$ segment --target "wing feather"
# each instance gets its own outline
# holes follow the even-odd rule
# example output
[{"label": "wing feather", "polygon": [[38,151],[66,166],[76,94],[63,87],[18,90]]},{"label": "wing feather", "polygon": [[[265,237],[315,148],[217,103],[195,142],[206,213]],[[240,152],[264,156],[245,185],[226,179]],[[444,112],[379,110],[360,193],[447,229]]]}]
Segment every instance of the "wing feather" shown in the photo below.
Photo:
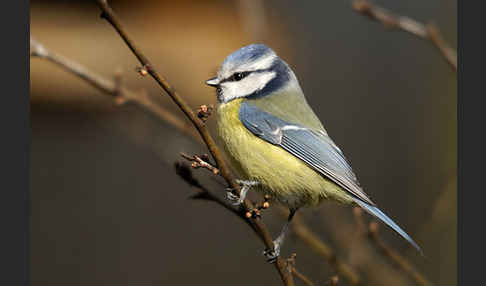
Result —
[{"label": "wing feather", "polygon": [[290,123],[270,114],[247,102],[243,102],[240,108],[239,117],[244,126],[256,136],[272,144],[279,146],[288,152],[306,163],[315,170],[335,183],[355,197],[369,204],[376,205],[362,189],[346,158],[341,151],[326,133],[321,131]]}]

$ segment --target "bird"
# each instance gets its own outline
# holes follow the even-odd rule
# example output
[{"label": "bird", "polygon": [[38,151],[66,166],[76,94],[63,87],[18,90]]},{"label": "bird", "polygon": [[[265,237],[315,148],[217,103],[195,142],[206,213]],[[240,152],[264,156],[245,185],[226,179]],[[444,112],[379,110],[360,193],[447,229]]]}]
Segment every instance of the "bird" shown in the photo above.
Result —
[{"label": "bird", "polygon": [[249,190],[255,190],[268,194],[289,209],[289,217],[275,240],[273,249],[265,249],[263,253],[271,263],[280,255],[280,250],[293,217],[298,210],[305,207],[314,207],[326,200],[335,201],[347,205],[358,206],[390,227],[422,254],[422,250],[414,240],[390,218],[376,206],[375,202],[364,191],[344,154],[331,138],[320,120],[309,105],[297,78],[289,65],[270,48],[263,44],[250,44],[239,49],[227,56],[214,77],[206,81],[207,85],[216,89],[217,103],[216,121],[218,135],[224,151],[238,175],[241,191],[239,197],[228,191],[228,198],[236,205],[241,204]]}]

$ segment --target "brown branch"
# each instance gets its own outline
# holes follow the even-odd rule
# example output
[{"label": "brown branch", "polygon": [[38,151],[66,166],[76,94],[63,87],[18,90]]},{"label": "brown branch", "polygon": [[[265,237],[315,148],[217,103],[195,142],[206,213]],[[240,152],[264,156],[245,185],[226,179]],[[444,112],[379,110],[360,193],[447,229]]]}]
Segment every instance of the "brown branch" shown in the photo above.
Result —
[{"label": "brown branch", "polygon": [[[198,117],[189,106],[167,81],[157,72],[152,64],[148,59],[135,44],[122,26],[118,18],[106,0],[96,0],[102,10],[101,17],[110,23],[140,62],[141,64],[180,109],[192,123],[199,133],[216,163],[221,175],[227,183],[235,192],[238,196],[240,193],[240,188],[233,175],[230,171],[214,141],[204,123]],[[274,245],[270,233],[259,217],[247,218],[251,221],[259,236],[267,248],[273,249]],[[286,271],[285,262],[280,256],[274,264],[281,278],[284,285],[294,285],[291,273]],[[251,202],[246,198],[242,205],[246,210],[253,209]]]},{"label": "brown branch", "polygon": [[443,39],[438,28],[432,24],[424,24],[405,16],[398,16],[385,9],[375,5],[366,0],[355,0],[352,5],[352,8],[357,12],[367,16],[371,19],[381,22],[386,27],[392,29],[398,29],[412,34],[418,37],[431,42],[441,53],[444,58],[455,71],[457,71],[457,52],[446,43]]},{"label": "brown branch", "polygon": [[326,244],[313,232],[303,222],[299,215],[295,215],[291,225],[295,233],[310,247],[319,255],[325,259],[336,271],[338,273],[348,281],[350,285],[359,285],[361,280],[358,274],[350,267],[338,258],[333,250]]},{"label": "brown branch", "polygon": [[429,286],[434,285],[429,281],[420,273],[402,256],[392,248],[385,243],[379,236],[379,225],[375,222],[371,222],[369,226],[369,231],[368,233],[371,240],[384,254],[387,257],[394,263],[402,269],[403,271],[411,276],[417,284],[424,286]]},{"label": "brown branch", "polygon": [[363,216],[363,212],[359,207],[353,208],[353,212],[356,222],[358,230],[359,236],[364,234],[368,236],[375,245],[388,257],[406,273],[412,277],[417,283],[417,284],[426,286],[428,285],[432,285],[425,277],[412,267],[410,263],[403,257],[384,242],[379,236],[379,224],[375,222],[371,222],[367,229]]},{"label": "brown branch", "polygon": [[149,96],[146,92],[142,91],[136,92],[128,89],[122,86],[121,81],[120,73],[117,73],[114,80],[109,80],[99,75],[76,62],[52,51],[30,36],[30,56],[35,57],[52,62],[63,69],[84,80],[89,84],[104,93],[113,97],[116,103],[120,105],[129,102],[133,102],[153,113],[157,117],[165,121],[192,138],[198,138],[192,129],[188,128],[188,124],[162,107]]},{"label": "brown branch", "polygon": [[359,263],[363,263],[360,261],[362,253],[360,250],[367,235],[367,226],[364,221],[363,216],[363,210],[359,207],[353,207],[352,212],[353,210],[353,215],[356,224],[356,228],[349,245],[348,251],[348,255],[347,259],[350,266],[354,267],[359,268]]},{"label": "brown branch", "polygon": [[360,237],[366,233],[366,226],[363,219],[363,210],[359,207],[353,207],[353,216],[355,220],[357,228],[357,236]]},{"label": "brown branch", "polygon": [[304,283],[305,285],[310,286],[314,286],[314,283],[304,275],[298,271],[295,267],[292,267],[291,270],[295,277],[296,277]]},{"label": "brown branch", "polygon": [[296,269],[296,253],[293,253],[287,260],[287,266],[289,270],[288,271],[292,273],[296,277],[304,283],[305,285],[310,286],[314,286],[314,283],[308,278],[303,274]]}]

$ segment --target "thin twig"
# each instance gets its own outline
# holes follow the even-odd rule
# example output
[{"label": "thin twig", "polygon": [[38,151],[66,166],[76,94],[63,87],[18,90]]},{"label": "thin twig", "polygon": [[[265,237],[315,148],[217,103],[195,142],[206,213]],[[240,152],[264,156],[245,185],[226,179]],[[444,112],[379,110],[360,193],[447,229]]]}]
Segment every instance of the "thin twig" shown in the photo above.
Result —
[{"label": "thin twig", "polygon": [[359,207],[353,207],[352,212],[353,210],[353,215],[356,224],[356,228],[349,245],[348,252],[348,258],[347,258],[349,265],[355,267],[359,267],[360,259],[363,252],[358,250],[362,246],[367,234],[367,226],[364,221],[363,216],[363,210]]},{"label": "thin twig", "polygon": [[296,253],[293,253],[287,260],[287,266],[290,272],[292,273],[300,280],[305,284],[308,286],[314,286],[314,283],[308,278],[303,274],[296,269]]},{"label": "thin twig", "polygon": [[80,64],[74,61],[56,53],[47,48],[33,37],[30,37],[30,55],[53,63],[65,70],[84,80],[91,85],[105,94],[112,96],[117,104],[123,104],[129,102],[133,102],[148,110],[157,117],[165,121],[192,138],[198,138],[188,124],[162,107],[156,102],[144,91],[135,92],[124,87],[121,84],[120,74],[117,73],[114,80],[109,80],[99,75]]},{"label": "thin twig", "polygon": [[292,267],[292,272],[294,275],[296,277],[304,283],[305,285],[310,286],[314,286],[314,283],[304,275],[298,271],[295,267]]},{"label": "thin twig", "polygon": [[446,43],[443,39],[438,28],[432,24],[424,24],[405,16],[398,16],[383,8],[375,5],[366,0],[355,0],[352,5],[352,8],[357,12],[367,16],[372,19],[383,23],[385,27],[392,29],[397,29],[405,31],[425,40],[430,41],[441,53],[444,58],[450,65],[454,71],[457,71],[457,52]]},{"label": "thin twig", "polygon": [[375,222],[371,222],[369,226],[369,231],[368,233],[371,240],[388,258],[403,270],[403,271],[411,276],[417,284],[424,286],[429,286],[434,285],[429,281],[420,273],[402,256],[392,248],[385,243],[379,236],[379,225]]},{"label": "thin twig", "polygon": [[[160,86],[170,97],[173,101],[181,110],[191,122],[198,131],[215,161],[221,175],[227,183],[234,191],[238,196],[240,193],[240,188],[229,168],[223,159],[222,155],[205,125],[198,117],[189,106],[167,81],[157,72],[152,64],[144,54],[140,50],[129,36],[121,24],[118,18],[106,0],[96,0],[102,10],[101,17],[110,23],[140,62],[141,64]],[[270,233],[259,217],[246,218],[251,221],[259,236],[267,248],[273,249],[274,245]],[[294,285],[292,275],[286,269],[284,261],[280,256],[274,264],[279,274],[284,285]],[[247,210],[254,208],[248,199],[245,199],[242,207]]]},{"label": "thin twig", "polygon": [[412,267],[410,263],[396,251],[385,243],[379,236],[379,225],[375,222],[370,222],[368,229],[367,228],[363,216],[362,217],[363,212],[360,208],[356,207],[353,210],[353,212],[356,222],[359,234],[359,236],[367,234],[371,239],[372,242],[379,247],[380,250],[387,256],[396,264],[400,266],[402,270],[413,278],[418,284],[423,286],[432,285],[425,277]]},{"label": "thin twig", "polygon": [[359,237],[363,236],[366,232],[366,226],[363,219],[363,210],[359,207],[353,207],[353,216],[355,219],[356,224],[357,228],[357,236]]},{"label": "thin twig", "polygon": [[350,267],[338,258],[333,250],[326,244],[312,231],[303,222],[299,215],[295,215],[291,225],[295,233],[309,246],[319,255],[325,259],[336,271],[338,273],[348,281],[350,285],[360,285],[360,278],[358,274]]},{"label": "thin twig", "polygon": [[190,156],[184,153],[180,153],[181,156],[185,159],[192,162],[191,166],[196,169],[199,168],[203,168],[207,169],[213,173],[214,175],[218,175],[219,173],[219,169],[209,163],[209,159],[207,155],[205,154],[198,156],[196,155]]}]

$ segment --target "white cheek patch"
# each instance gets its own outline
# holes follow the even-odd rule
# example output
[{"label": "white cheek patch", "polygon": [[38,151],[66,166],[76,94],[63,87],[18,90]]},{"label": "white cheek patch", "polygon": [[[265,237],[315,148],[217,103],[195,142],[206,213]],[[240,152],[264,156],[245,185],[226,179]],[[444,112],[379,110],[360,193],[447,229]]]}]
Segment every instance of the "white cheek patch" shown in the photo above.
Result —
[{"label": "white cheek patch", "polygon": [[244,97],[264,88],[268,82],[270,82],[276,76],[276,72],[272,71],[266,72],[256,72],[250,74],[242,80],[238,81],[225,82],[221,84],[224,102],[227,102],[236,98]]}]

